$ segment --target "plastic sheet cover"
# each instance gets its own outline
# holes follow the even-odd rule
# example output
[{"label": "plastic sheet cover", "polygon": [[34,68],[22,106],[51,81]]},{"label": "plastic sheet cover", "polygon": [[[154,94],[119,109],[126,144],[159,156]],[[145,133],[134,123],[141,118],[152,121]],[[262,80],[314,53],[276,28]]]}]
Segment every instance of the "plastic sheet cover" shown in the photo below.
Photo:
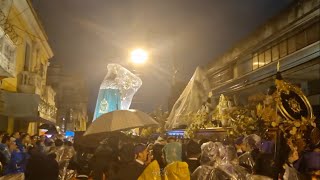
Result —
[{"label": "plastic sheet cover", "polygon": [[95,110],[94,116],[94,120],[103,114],[116,110],[126,110],[130,108],[131,102],[134,95],[142,85],[142,80],[137,76],[125,68],[118,64],[108,64],[107,69],[108,71],[100,87]]},{"label": "plastic sheet cover", "polygon": [[168,121],[166,125],[167,128],[170,129],[179,127],[181,125],[187,125],[191,123],[189,119],[185,117],[187,117],[187,115],[193,112],[197,112],[201,107],[206,100],[207,100],[209,92],[211,90],[209,81],[206,75],[206,72],[199,67],[197,67],[197,68],[191,79],[186,87],[178,99],[175,103],[170,114],[168,118]]}]

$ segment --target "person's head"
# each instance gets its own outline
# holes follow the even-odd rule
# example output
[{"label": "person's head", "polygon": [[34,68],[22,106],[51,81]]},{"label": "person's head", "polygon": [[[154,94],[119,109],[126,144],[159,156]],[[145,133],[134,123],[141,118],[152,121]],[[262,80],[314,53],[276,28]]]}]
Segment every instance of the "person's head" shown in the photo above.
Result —
[{"label": "person's head", "polygon": [[198,158],[200,156],[201,152],[201,146],[196,142],[192,140],[190,140],[187,145],[187,157],[190,158]]},{"label": "person's head", "polygon": [[162,150],[164,146],[165,145],[159,144],[155,144],[153,147],[153,155],[154,159],[158,161],[159,165],[162,167],[164,164],[164,158],[162,156]]},{"label": "person's head", "polygon": [[37,144],[35,143],[39,140],[39,136],[35,135],[31,137],[31,140],[32,144]]},{"label": "person's head", "polygon": [[28,144],[31,143],[31,139],[29,134],[24,134],[21,136],[21,140],[23,144],[28,143]]},{"label": "person's head", "polygon": [[43,142],[45,142],[46,138],[46,136],[45,135],[41,135],[40,137],[40,141]]},{"label": "person's head", "polygon": [[237,153],[235,148],[232,146],[227,146],[225,147],[226,151],[225,155],[226,156],[222,157],[222,160],[226,163],[238,163]]},{"label": "person's head", "polygon": [[182,145],[180,143],[176,142],[171,142],[173,143],[169,143],[165,145],[163,149],[164,157],[166,164],[169,164],[175,161],[181,161],[182,159]]},{"label": "person's head", "polygon": [[244,137],[240,137],[236,139],[235,139],[234,143],[237,150],[239,150],[244,151],[245,147],[244,149],[243,138]]},{"label": "person's head", "polygon": [[8,135],[4,135],[1,141],[2,144],[5,144],[9,147],[10,144],[15,142],[16,139],[12,137],[11,137]]},{"label": "person's head", "polygon": [[65,146],[72,147],[73,145],[74,144],[70,141],[66,141],[64,142]]},{"label": "person's head", "polygon": [[167,138],[167,143],[171,143],[176,142],[176,138],[172,136],[171,136]]},{"label": "person's head", "polygon": [[63,141],[60,139],[56,139],[55,142],[54,142],[56,147],[60,147],[63,146]]},{"label": "person's head", "polygon": [[219,148],[217,144],[212,142],[212,140],[201,145],[201,156],[200,160],[201,164],[208,164],[213,165],[219,156]]},{"label": "person's head", "polygon": [[119,160],[122,162],[126,162],[124,163],[128,162],[133,161],[135,157],[135,146],[131,143],[126,143],[128,144],[123,144],[123,145],[119,151]]},{"label": "person's head", "polygon": [[134,148],[134,150],[135,158],[143,162],[146,162],[147,161],[148,153],[148,149],[146,145],[142,144],[137,144]]},{"label": "person's head", "polygon": [[261,145],[261,139],[258,135],[252,134],[247,136],[243,139],[245,149],[244,150],[244,151],[248,151],[252,152],[251,151],[256,149],[260,149]]},{"label": "person's head", "polygon": [[163,137],[159,136],[155,142],[155,144],[159,144],[164,145],[167,143]]},{"label": "person's head", "polygon": [[19,132],[14,132],[12,135],[12,137],[16,138],[14,139],[19,139],[20,137],[20,133]]}]

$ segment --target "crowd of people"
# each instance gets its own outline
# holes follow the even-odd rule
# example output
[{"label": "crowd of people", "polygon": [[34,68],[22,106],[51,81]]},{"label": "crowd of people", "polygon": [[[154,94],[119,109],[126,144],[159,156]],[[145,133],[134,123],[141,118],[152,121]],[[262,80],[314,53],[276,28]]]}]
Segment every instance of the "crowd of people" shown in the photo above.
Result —
[{"label": "crowd of people", "polygon": [[[245,137],[240,137],[231,143],[212,141],[205,139],[198,140],[194,139],[177,139],[173,137],[164,138],[160,136],[156,141],[148,142],[147,145],[139,143],[135,143],[131,140],[125,140],[112,137],[98,148],[91,159],[91,164],[93,179],[132,180],[146,180],[153,179],[176,180],[180,179],[203,180],[223,180],[228,179],[232,180],[279,179],[293,180],[306,179],[312,179],[312,173],[320,170],[320,163],[319,141],[308,149],[299,157],[297,149],[293,149],[284,143],[279,154],[275,160],[275,144],[273,140],[263,140],[258,136],[253,134]],[[314,157],[313,164],[305,158],[310,156]]]},{"label": "crowd of people", "polygon": [[0,132],[0,165],[1,169],[0,179],[8,179],[17,180],[21,179],[32,180],[44,179],[49,180],[65,179],[66,173],[67,173],[66,169],[70,160],[75,154],[72,142],[66,139],[61,135],[54,136],[50,138],[44,135],[40,136],[35,135],[31,137],[28,133],[15,132],[10,135],[4,132]]},{"label": "crowd of people", "polygon": [[263,140],[255,134],[237,138],[231,142],[220,142],[207,139],[183,139],[161,136],[154,140],[133,139],[121,133],[116,133],[108,137],[95,148],[89,149],[78,144],[73,145],[72,140],[68,139],[61,135],[56,135],[49,138],[45,136],[31,136],[26,133],[16,132],[12,134],[0,133],[0,148],[1,174],[0,179],[19,179],[34,180],[41,179],[52,180],[83,179],[106,180],[177,180],[181,179],[202,180],[223,180],[227,179],[234,180],[277,179],[277,178],[289,180],[311,179],[311,172],[320,172],[320,147],[319,138],[315,139],[311,147],[302,155],[295,149],[290,148],[286,143],[279,152],[278,159],[274,159],[274,140]]}]

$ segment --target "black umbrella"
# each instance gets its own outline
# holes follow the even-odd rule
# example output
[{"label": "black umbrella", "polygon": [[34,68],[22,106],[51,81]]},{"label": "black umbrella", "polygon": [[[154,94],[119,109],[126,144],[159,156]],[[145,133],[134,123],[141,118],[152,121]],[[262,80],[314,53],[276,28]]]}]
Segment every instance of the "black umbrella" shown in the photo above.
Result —
[{"label": "black umbrella", "polygon": [[59,132],[56,127],[55,125],[51,124],[43,124],[39,126],[39,129],[44,129],[49,130],[44,134],[59,134]]}]

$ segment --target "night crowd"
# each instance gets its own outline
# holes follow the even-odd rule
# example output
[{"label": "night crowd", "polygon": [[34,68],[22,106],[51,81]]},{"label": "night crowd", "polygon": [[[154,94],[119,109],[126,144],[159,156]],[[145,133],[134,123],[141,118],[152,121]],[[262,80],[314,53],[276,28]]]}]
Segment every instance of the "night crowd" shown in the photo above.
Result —
[{"label": "night crowd", "polygon": [[176,180],[180,179],[203,180],[227,180],[284,179],[288,180],[311,179],[319,179],[320,161],[320,153],[319,132],[306,150],[302,153],[298,153],[297,149],[291,148],[285,143],[276,160],[274,149],[275,144],[273,140],[264,140],[255,134],[235,139],[232,143],[226,142],[211,141],[207,139],[181,139],[173,137],[160,136],[156,139],[152,140],[133,139],[120,133],[109,136],[97,148],[89,149],[78,144],[73,144],[72,139],[67,139],[61,135],[55,135],[51,137],[44,136],[31,136],[25,133],[16,132],[12,134],[0,133],[0,148],[1,174],[0,180],[5,179],[47,180],[70,179],[119,180]]}]

